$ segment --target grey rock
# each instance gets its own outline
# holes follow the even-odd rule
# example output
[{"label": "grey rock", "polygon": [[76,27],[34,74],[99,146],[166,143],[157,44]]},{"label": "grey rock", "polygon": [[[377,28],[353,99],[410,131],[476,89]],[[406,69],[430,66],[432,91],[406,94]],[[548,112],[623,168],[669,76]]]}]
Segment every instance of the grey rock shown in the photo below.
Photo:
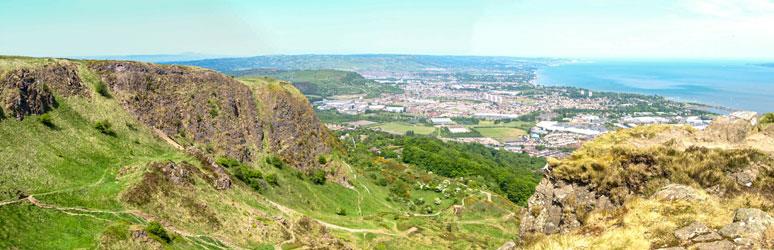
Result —
[{"label": "grey rock", "polygon": [[561,181],[552,181],[550,177],[545,177],[538,185],[534,194],[528,201],[528,208],[524,209],[521,215],[520,231],[522,235],[537,233],[550,234],[570,231],[581,226],[583,218],[577,212],[587,213],[602,209],[612,209],[616,207],[607,196],[598,195],[587,186],[573,183],[565,183]]},{"label": "grey rock", "polygon": [[516,245],[515,242],[511,241],[509,241],[507,242],[498,248],[496,249],[499,250],[511,250],[515,249]]},{"label": "grey rock", "polygon": [[747,187],[751,187],[757,178],[759,172],[757,168],[753,168],[751,167],[735,173],[731,175],[736,180],[738,184]]},{"label": "grey rock", "polygon": [[727,240],[723,240],[719,241],[709,242],[695,244],[694,247],[698,250],[733,250],[735,249],[735,245],[731,242]]},{"label": "grey rock", "polygon": [[749,208],[741,208],[736,211],[734,218],[734,222],[723,227],[719,232],[722,236],[730,238],[748,238],[756,241],[762,239],[764,231],[770,226],[774,224],[774,219],[769,215],[759,209]]},{"label": "grey rock", "polygon": [[656,199],[668,201],[683,200],[690,201],[703,200],[706,198],[703,196],[694,189],[688,186],[677,184],[669,184],[661,189],[653,195]]},{"label": "grey rock", "polygon": [[751,239],[747,238],[735,238],[734,241],[735,244],[745,246],[750,246],[755,245],[755,241]]},{"label": "grey rock", "polygon": [[703,224],[699,222],[694,222],[687,226],[677,230],[674,233],[675,237],[676,237],[682,241],[687,241],[692,239],[697,236],[708,233],[712,232],[710,228]]},{"label": "grey rock", "polygon": [[715,232],[712,232],[694,237],[691,241],[694,242],[708,242],[722,240],[723,238],[722,236]]},{"label": "grey rock", "polygon": [[759,209],[751,208],[741,208],[736,211],[734,218],[734,222],[745,222],[751,224],[760,224],[765,226],[769,226],[774,224],[774,219],[769,215],[765,212]]}]

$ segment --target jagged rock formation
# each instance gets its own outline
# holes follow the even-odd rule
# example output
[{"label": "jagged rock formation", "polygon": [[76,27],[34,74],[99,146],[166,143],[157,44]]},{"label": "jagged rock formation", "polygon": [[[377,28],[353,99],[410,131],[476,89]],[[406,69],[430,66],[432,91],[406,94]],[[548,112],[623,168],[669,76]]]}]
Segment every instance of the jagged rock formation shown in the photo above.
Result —
[{"label": "jagged rock formation", "polygon": [[258,119],[257,105],[249,88],[235,80],[213,71],[177,66],[166,66],[134,62],[121,62],[99,61],[89,64],[108,86],[111,92],[137,119],[151,127],[159,129],[179,142],[199,143],[213,148],[214,153],[223,154],[244,161],[254,160],[255,152],[262,150],[263,130]]},{"label": "jagged rock formation", "polygon": [[[568,159],[550,162],[545,171],[545,177],[538,186],[535,193],[528,201],[528,207],[522,211],[521,234],[526,237],[537,234],[571,233],[587,224],[587,216],[592,213],[626,213],[630,208],[627,201],[636,198],[671,204],[682,204],[731,199],[746,194],[762,196],[766,205],[774,199],[774,159],[772,126],[757,124],[757,117],[744,112],[719,118],[703,131],[679,127],[661,126],[637,128],[608,134],[588,143]],[[774,247],[774,227],[769,213],[756,209],[743,207],[737,210],[732,223],[719,227],[712,227],[696,222],[673,231],[674,236],[680,243],[679,247],[687,247],[699,249],[714,249],[759,248]],[[580,231],[594,230],[585,228]]]},{"label": "jagged rock formation", "polygon": [[77,66],[66,62],[56,62],[58,63],[49,64],[39,68],[22,68],[10,71],[0,76],[0,105],[4,111],[0,112],[21,120],[26,116],[46,113],[57,105],[54,97],[54,93],[64,97],[75,95],[89,96],[86,88],[82,83],[77,71]]},{"label": "jagged rock formation", "polygon": [[224,155],[243,161],[255,161],[259,152],[275,153],[287,162],[300,169],[309,169],[317,166],[315,162],[318,156],[330,151],[329,133],[318,121],[306,99],[299,93],[292,93],[280,87],[262,86],[252,87],[214,71],[189,67],[130,62],[96,61],[89,64],[107,85],[114,96],[139,120],[151,127],[158,129],[181,144],[188,146],[198,145],[216,155]]},{"label": "jagged rock formation", "polygon": [[269,151],[275,152],[287,162],[301,169],[307,170],[317,166],[318,155],[330,152],[333,138],[324,126],[322,126],[304,96],[288,83],[283,82],[276,85],[257,86],[256,93],[260,103],[260,109],[263,113],[262,120],[263,126],[267,134]]}]

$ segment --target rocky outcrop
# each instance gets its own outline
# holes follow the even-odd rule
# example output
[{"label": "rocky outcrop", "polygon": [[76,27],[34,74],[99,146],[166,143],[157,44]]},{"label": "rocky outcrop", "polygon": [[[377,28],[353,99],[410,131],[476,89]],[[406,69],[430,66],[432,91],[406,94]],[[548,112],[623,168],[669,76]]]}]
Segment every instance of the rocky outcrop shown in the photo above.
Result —
[{"label": "rocky outcrop", "polygon": [[774,219],[766,213],[758,209],[750,208],[741,208],[736,211],[734,218],[733,223],[727,225],[720,229],[719,233],[725,237],[732,239],[736,239],[743,238],[755,241],[761,241],[764,236],[764,231],[773,226],[774,226]]},{"label": "rocky outcrop", "polygon": [[[633,197],[668,206],[722,199],[731,199],[740,195],[755,194],[771,200],[773,187],[774,161],[771,152],[753,147],[759,143],[767,144],[773,141],[766,131],[757,129],[757,119],[753,113],[739,113],[719,118],[703,132],[688,128],[656,126],[623,130],[601,136],[597,141],[589,142],[566,159],[549,161],[549,165],[544,169],[544,177],[528,201],[528,207],[522,210],[520,228],[522,236],[538,233],[543,234],[565,233],[584,226],[588,214],[602,210],[613,214],[626,213],[630,209],[623,204]],[[690,246],[710,249],[714,247],[721,249],[730,243],[735,246],[762,245],[765,230],[769,230],[770,217],[764,212],[757,213],[741,209],[733,223],[721,228],[709,228],[703,224],[692,224],[674,232],[674,236],[686,247]]]},{"label": "rocky outcrop", "polygon": [[24,68],[13,70],[0,77],[0,103],[4,113],[21,121],[25,116],[42,114],[54,108],[56,105],[54,94],[62,96],[82,95],[84,96],[88,95],[87,89],[82,83],[80,78],[77,73],[77,66],[69,63],[56,63],[37,68]]},{"label": "rocky outcrop", "polygon": [[333,138],[328,131],[317,118],[305,97],[288,83],[282,83],[278,85],[268,85],[257,88],[257,93],[263,114],[262,121],[267,133],[269,150],[276,153],[282,160],[303,170],[307,170],[317,167],[319,155],[330,152]]},{"label": "rocky outcrop", "polygon": [[683,200],[690,201],[698,201],[706,199],[706,197],[693,188],[685,185],[675,184],[670,184],[663,187],[652,196],[658,200],[669,201]]},{"label": "rocky outcrop", "polygon": [[212,71],[179,66],[158,65],[134,62],[97,61],[89,65],[107,85],[111,92],[122,104],[129,111],[139,120],[149,126],[160,130],[180,143],[197,143],[211,148],[214,154],[220,154],[244,161],[252,161],[256,151],[262,150],[263,130],[258,119],[257,104],[249,88],[235,80],[219,73]]},{"label": "rocky outcrop", "polygon": [[94,69],[116,98],[140,121],[153,128],[158,129],[185,147],[197,145],[214,155],[224,155],[242,161],[256,161],[258,153],[267,152],[276,154],[286,162],[302,170],[319,167],[316,163],[319,155],[330,152],[330,134],[319,121],[305,97],[283,87],[250,87],[232,78],[210,70],[189,67],[131,62],[97,61],[89,63],[89,68]]},{"label": "rocky outcrop", "polygon": [[550,234],[562,232],[567,232],[582,225],[582,221],[587,214],[598,209],[610,209],[616,207],[607,196],[598,194],[590,189],[588,186],[562,182],[564,181],[553,181],[549,178],[544,178],[538,185],[535,193],[528,201],[528,208],[522,211],[520,230],[522,234],[537,233]]}]

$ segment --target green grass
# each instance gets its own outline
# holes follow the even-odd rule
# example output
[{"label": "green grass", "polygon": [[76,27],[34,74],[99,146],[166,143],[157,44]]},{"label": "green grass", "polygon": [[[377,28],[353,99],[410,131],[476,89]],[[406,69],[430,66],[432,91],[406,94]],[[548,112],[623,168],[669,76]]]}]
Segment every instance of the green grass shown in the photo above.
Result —
[{"label": "green grass", "polygon": [[415,134],[426,135],[432,134],[435,130],[435,128],[431,126],[423,125],[417,125],[401,122],[389,122],[380,124],[373,126],[376,128],[378,128],[386,132],[394,134],[403,135],[408,131],[413,131]]},{"label": "green grass", "polygon": [[492,138],[502,142],[517,139],[524,135],[527,135],[525,131],[517,128],[503,127],[479,127],[473,129],[477,131],[483,136]]},{"label": "green grass", "polygon": [[[0,119],[0,180],[0,202],[15,201],[21,196],[31,195],[41,203],[56,207],[63,210],[36,206],[25,200],[0,206],[0,248],[41,249],[73,249],[109,247],[142,248],[149,246],[128,239],[128,230],[144,229],[150,221],[160,221],[174,240],[161,246],[170,249],[201,249],[228,245],[224,239],[241,247],[266,249],[286,240],[283,229],[273,218],[282,216],[292,223],[300,216],[285,214],[266,200],[271,200],[309,217],[344,227],[375,230],[390,234],[398,234],[411,227],[420,228],[424,233],[407,238],[379,233],[351,233],[334,229],[328,231],[360,248],[377,248],[380,244],[400,248],[419,247],[425,249],[450,248],[452,240],[430,243],[442,238],[444,225],[458,219],[449,212],[451,206],[460,202],[459,196],[444,198],[440,192],[417,189],[414,178],[427,172],[408,164],[405,170],[389,170],[403,178],[407,178],[412,200],[422,198],[440,215],[429,217],[411,216],[422,211],[410,207],[407,200],[396,200],[388,187],[378,185],[368,174],[380,174],[380,170],[363,165],[345,165],[339,152],[327,155],[326,164],[345,170],[352,189],[336,184],[330,177],[324,185],[313,184],[308,178],[299,179],[293,166],[276,167],[264,161],[243,164],[260,171],[266,176],[276,176],[276,184],[256,191],[232,175],[232,187],[227,190],[215,190],[210,183],[195,173],[193,184],[177,185],[162,182],[164,190],[152,193],[149,203],[136,205],[124,202],[123,195],[143,181],[151,163],[172,161],[180,165],[185,161],[200,171],[207,172],[197,160],[156,137],[153,131],[124,110],[120,103],[121,93],[117,92],[111,99],[99,94],[101,83],[98,76],[82,67],[78,73],[90,91],[90,97],[57,97],[58,107],[42,116],[30,116],[21,121],[14,119]],[[289,91],[290,98],[304,98],[295,88],[274,79],[245,79],[246,84],[268,90]],[[0,63],[0,70],[20,66],[33,67],[50,59],[2,59]],[[401,131],[412,130],[419,134],[429,134],[435,131],[434,127],[404,123],[386,123],[385,127]],[[494,237],[492,242],[479,241],[476,246],[496,247],[503,240],[495,232],[460,232],[461,237]],[[502,214],[486,213],[481,219],[494,219]],[[173,230],[179,230],[200,236],[184,237]],[[256,152],[258,160],[270,155],[265,152]],[[226,159],[217,159],[226,166],[236,165]],[[111,125],[107,134],[106,126],[95,126],[98,122]],[[339,209],[345,210],[347,215],[336,215]],[[138,212],[153,217],[146,220]],[[441,204],[433,204],[436,198],[441,199]],[[297,242],[301,248],[307,242]],[[439,180],[446,179],[432,175]]]}]

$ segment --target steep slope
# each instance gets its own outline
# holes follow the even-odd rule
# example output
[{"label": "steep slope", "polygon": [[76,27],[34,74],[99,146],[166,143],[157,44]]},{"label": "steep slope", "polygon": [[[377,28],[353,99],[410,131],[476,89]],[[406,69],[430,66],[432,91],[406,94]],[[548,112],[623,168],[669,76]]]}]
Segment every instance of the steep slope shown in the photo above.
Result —
[{"label": "steep slope", "polygon": [[[289,83],[267,78],[236,80],[209,70],[191,67],[167,66],[133,62],[1,57],[0,62],[0,111],[0,203],[0,248],[37,249],[105,248],[110,249],[234,249],[309,248],[345,249],[358,248],[400,248],[447,249],[492,248],[517,239],[519,206],[483,187],[473,186],[469,180],[440,177],[413,165],[371,154],[366,148],[347,149],[320,124],[303,95]],[[396,184],[383,184],[377,173],[383,174]]]},{"label": "steep slope", "polygon": [[774,127],[769,124],[757,124],[757,117],[748,113],[737,113],[719,118],[702,132],[688,127],[664,126],[649,126],[620,131],[602,136],[586,144],[568,159],[550,162],[544,178],[522,214],[521,234],[532,242],[524,246],[538,249],[551,248],[591,248],[600,249],[624,247],[638,249],[669,247],[682,247],[703,249],[766,248],[774,247],[774,221],[771,217],[774,206]]}]

